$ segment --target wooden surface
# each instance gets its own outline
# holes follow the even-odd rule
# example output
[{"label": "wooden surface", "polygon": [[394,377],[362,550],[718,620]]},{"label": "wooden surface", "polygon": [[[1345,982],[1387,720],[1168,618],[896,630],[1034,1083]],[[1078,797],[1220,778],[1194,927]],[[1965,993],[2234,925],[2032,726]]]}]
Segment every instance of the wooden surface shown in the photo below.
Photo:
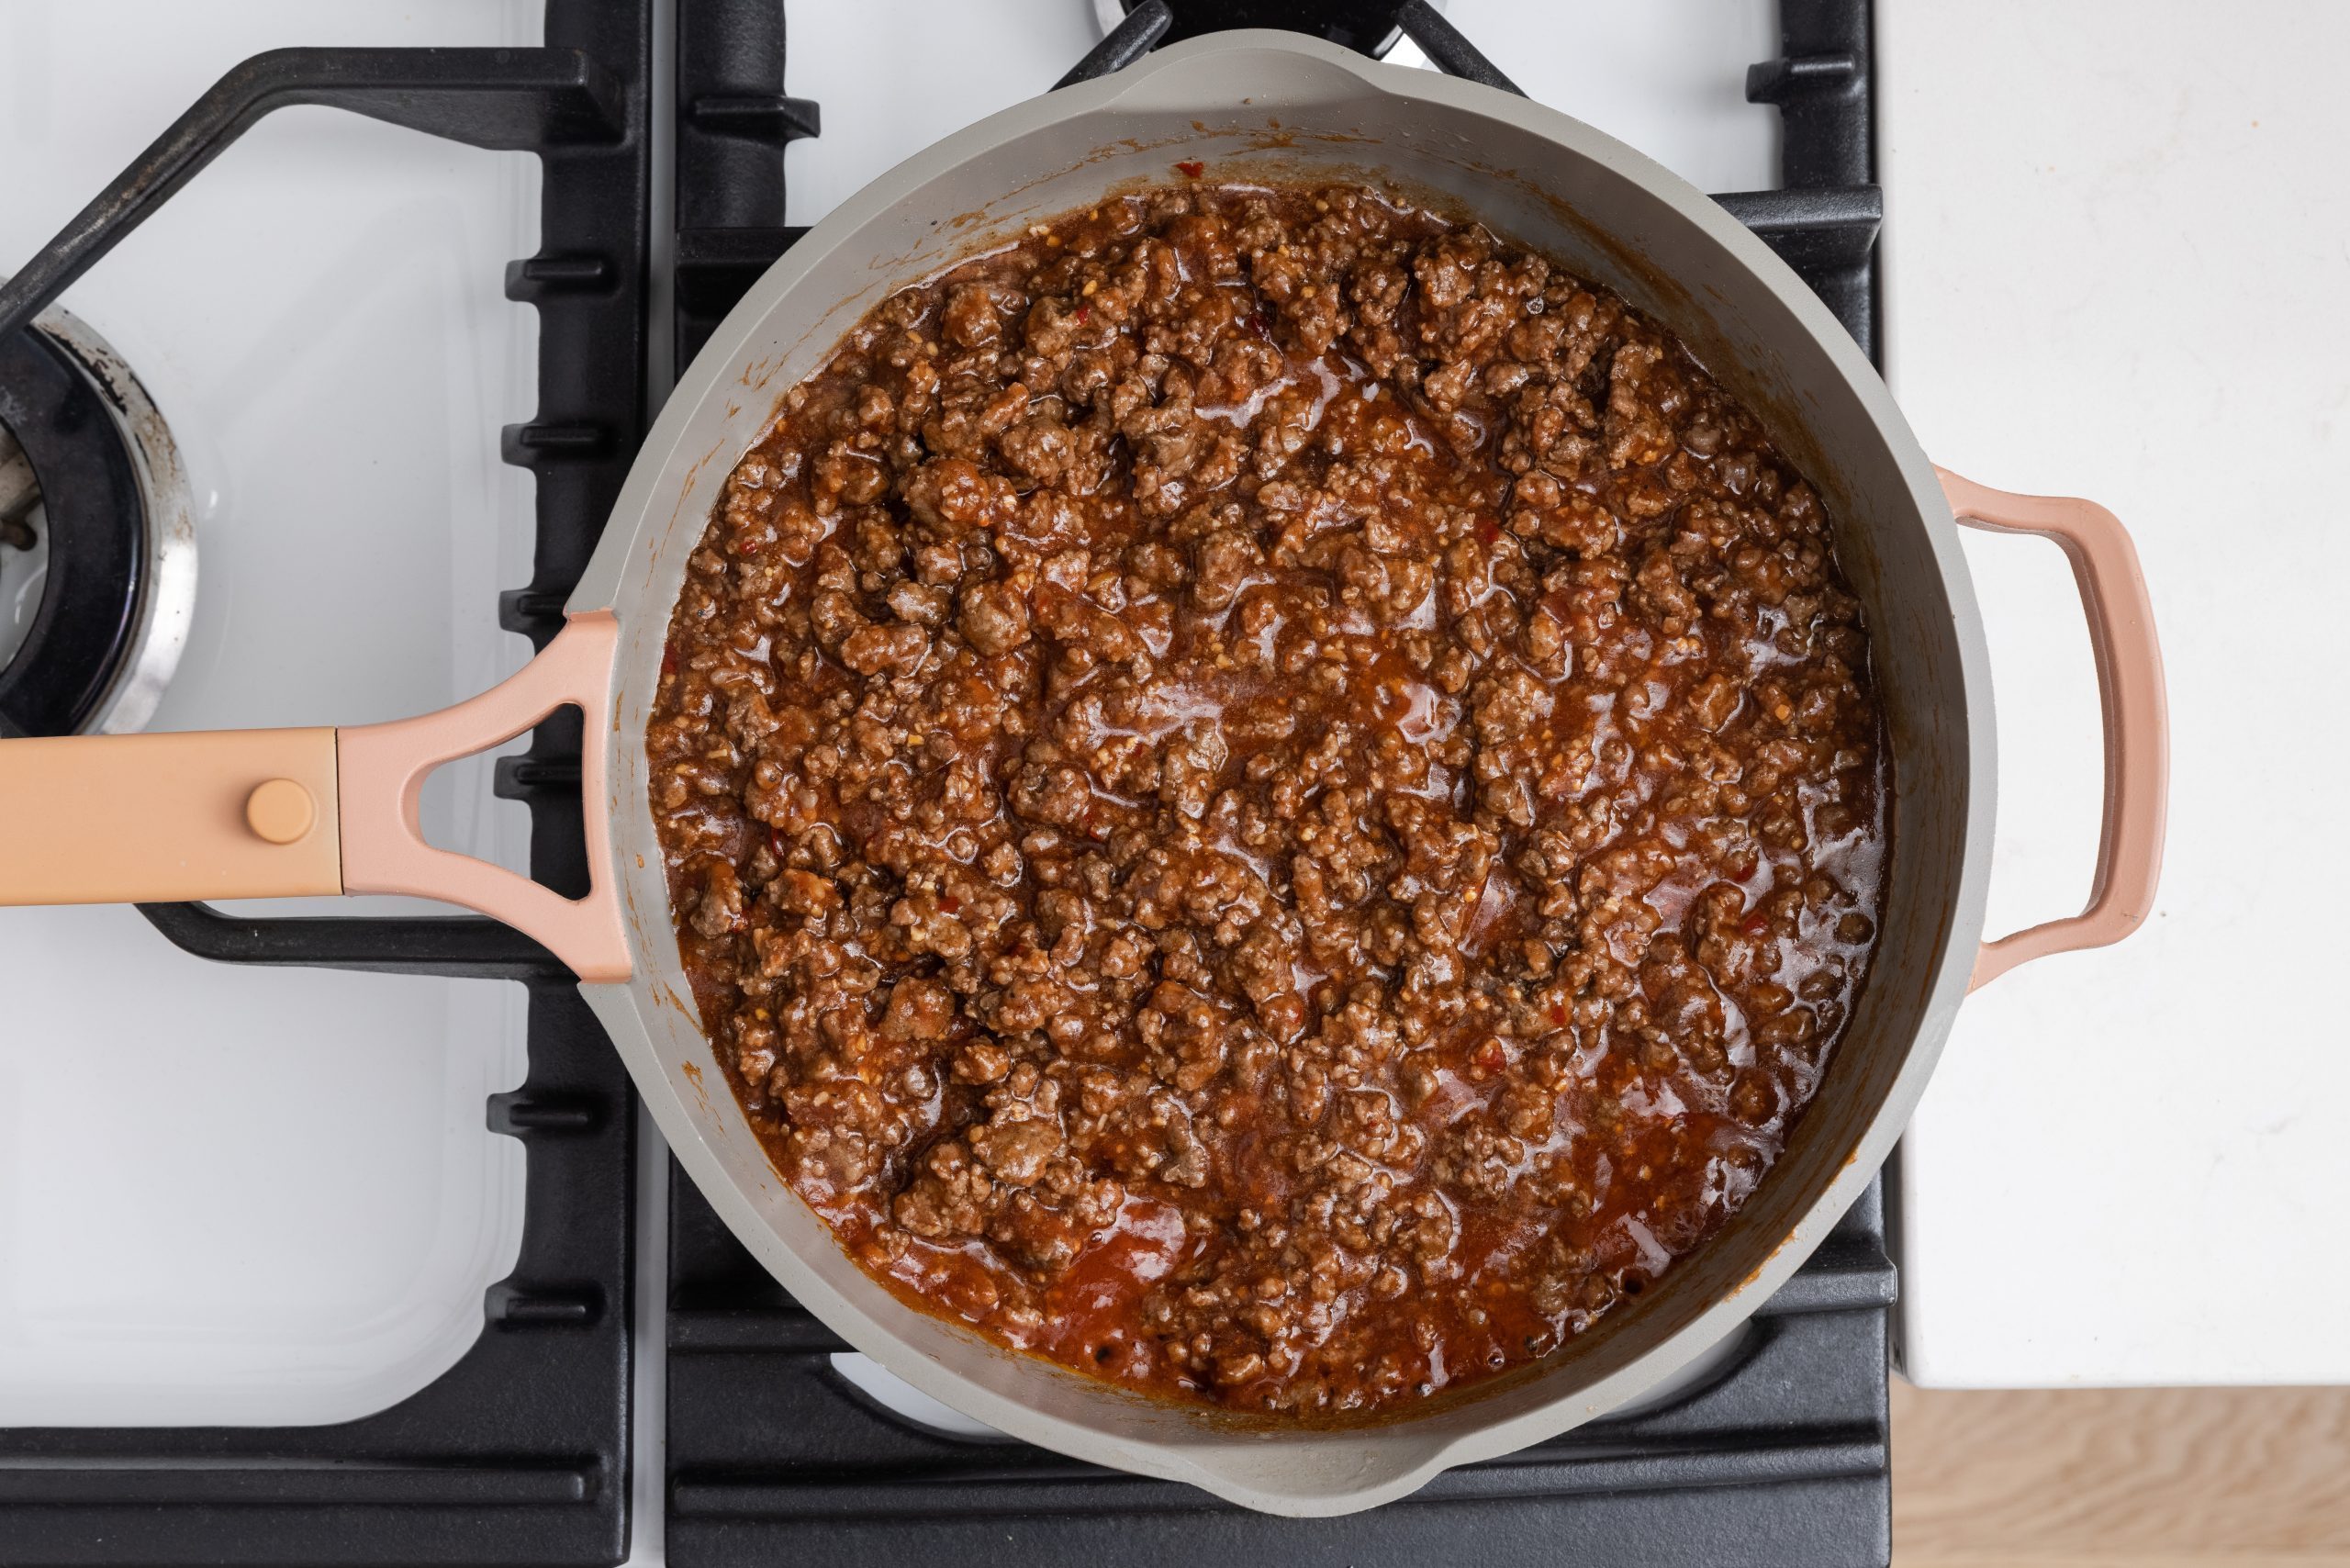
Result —
[{"label": "wooden surface", "polygon": [[2350,1568],[2350,1389],[2074,1390],[1994,1392],[1919,1391],[1896,1378],[1893,1387],[1894,1542],[1896,1568]]}]

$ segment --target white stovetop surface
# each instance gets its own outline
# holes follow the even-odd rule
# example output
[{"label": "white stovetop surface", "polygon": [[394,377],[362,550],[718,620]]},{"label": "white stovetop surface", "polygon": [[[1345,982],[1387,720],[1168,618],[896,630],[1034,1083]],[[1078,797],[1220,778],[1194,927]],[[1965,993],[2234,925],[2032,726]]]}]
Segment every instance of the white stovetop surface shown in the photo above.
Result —
[{"label": "white stovetop surface", "polygon": [[[2330,901],[2350,879],[2350,842],[2340,830],[2349,754],[2336,687],[2350,554],[2339,478],[2350,458],[2350,99],[2340,90],[2350,10],[2333,4],[2070,6],[1897,0],[1880,8],[1880,153],[1890,216],[1884,261],[1894,389],[1936,460],[1988,484],[2100,498],[2133,530],[2152,588],[2169,678],[2174,757],[2168,856],[2154,918],[2125,945],[2022,968],[1970,1000],[1904,1146],[1902,1327],[1909,1374],[1936,1386],[2350,1381],[2350,1252],[2342,1246],[2350,1151],[2337,1119],[2350,1096],[2350,1032],[2331,992],[2344,924]],[[1991,922],[1997,931],[2077,909],[2088,884],[2098,805],[2098,705],[2074,590],[2056,551],[2039,541],[1970,535],[1966,544],[1991,635],[2002,764]]]},{"label": "white stovetop surface", "polygon": [[[521,991],[509,985],[214,966],[175,951],[128,907],[0,911],[0,1425],[326,1422],[379,1409],[434,1378],[479,1337],[482,1291],[513,1266],[524,1172],[518,1145],[486,1129],[485,1099],[522,1075]],[[445,706],[517,666],[527,646],[495,625],[497,590],[528,579],[531,481],[498,461],[499,425],[529,417],[535,401],[535,318],[501,297],[504,263],[536,250],[538,164],[310,107],[263,121],[64,296],[145,378],[181,442],[198,501],[199,584],[191,639],[154,729],[366,722]],[[539,6],[525,0],[255,0],[191,8],[176,0],[6,0],[0,15],[0,272],[15,270],[225,70],[252,52],[292,42],[499,44],[536,41]],[[426,824],[441,842],[519,864],[528,816],[488,794],[487,763],[472,763],[427,790]]]}]

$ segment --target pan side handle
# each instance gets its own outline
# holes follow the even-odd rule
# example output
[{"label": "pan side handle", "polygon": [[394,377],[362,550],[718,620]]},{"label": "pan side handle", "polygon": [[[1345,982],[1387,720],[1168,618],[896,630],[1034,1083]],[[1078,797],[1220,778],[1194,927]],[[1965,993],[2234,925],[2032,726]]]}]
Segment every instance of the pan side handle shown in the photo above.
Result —
[{"label": "pan side handle", "polygon": [[[0,739],[0,905],[165,902],[368,893],[407,894],[466,905],[533,936],[588,982],[626,980],[633,966],[611,868],[606,784],[618,621],[610,610],[576,614],[540,655],[509,680],[472,700],[424,716],[370,726]],[[583,813],[591,879],[590,893],[575,901],[490,863],[429,846],[419,823],[421,785],[436,767],[508,740],[567,703],[583,710]]]},{"label": "pan side handle", "polygon": [[[633,962],[612,871],[606,772],[612,710],[610,685],[620,624],[610,610],[576,613],[536,658],[507,681],[465,702],[412,719],[337,730],[342,890],[353,893],[397,893],[458,903],[512,926],[541,942],[587,983],[626,981]],[[505,868],[426,843],[418,812],[423,781],[437,767],[509,740],[564,705],[576,705],[584,713],[581,786],[591,891],[574,901]]]},{"label": "pan side handle", "polygon": [[2134,932],[2152,912],[2159,879],[2165,829],[2169,762],[2166,689],[2150,596],[2133,543],[2115,514],[2092,501],[2068,498],[2029,496],[1997,490],[1937,469],[1957,521],[1995,532],[2034,534],[2055,541],[2071,564],[2087,621],[2101,699],[2105,757],[2103,810],[2098,858],[2088,903],[2081,913],[2028,927],[1982,946],[1968,989],[1977,989],[2018,965],[2047,955],[2109,945]]}]

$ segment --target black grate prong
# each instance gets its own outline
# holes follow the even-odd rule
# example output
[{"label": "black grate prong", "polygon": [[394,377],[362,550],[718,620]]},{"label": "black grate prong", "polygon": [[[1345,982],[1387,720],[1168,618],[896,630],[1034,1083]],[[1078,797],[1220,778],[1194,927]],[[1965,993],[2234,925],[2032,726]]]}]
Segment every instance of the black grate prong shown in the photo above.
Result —
[{"label": "black grate prong", "polygon": [[1525,93],[1458,28],[1426,0],[1408,0],[1397,11],[1396,23],[1438,69],[1446,73],[1523,96]]},{"label": "black grate prong", "polygon": [[1128,11],[1116,27],[1054,84],[1055,91],[1111,73],[1142,59],[1169,31],[1174,17],[1165,0],[1144,0]]},{"label": "black grate prong", "polygon": [[0,289],[0,339],[16,332],[262,118],[277,109],[300,105],[328,106],[494,151],[535,151],[621,140],[626,120],[620,90],[610,74],[576,49],[286,49],[258,54],[235,66]]}]

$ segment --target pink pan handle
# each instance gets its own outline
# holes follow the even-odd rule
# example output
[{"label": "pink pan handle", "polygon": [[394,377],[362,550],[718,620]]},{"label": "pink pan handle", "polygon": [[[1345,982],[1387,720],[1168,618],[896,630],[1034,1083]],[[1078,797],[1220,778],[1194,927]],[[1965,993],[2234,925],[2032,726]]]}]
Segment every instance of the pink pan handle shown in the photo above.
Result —
[{"label": "pink pan handle", "polygon": [[1990,531],[2040,535],[2058,543],[2072,566],[2089,628],[2101,700],[2105,755],[2103,813],[2098,857],[2088,905],[2080,914],[2031,926],[1981,946],[1969,988],[1978,989],[2019,964],[2053,953],[2107,946],[2130,935],[2146,919],[2154,905],[2162,861],[2168,785],[2168,734],[2165,677],[2148,590],[2132,539],[2110,510],[2085,499],[2022,495],[1996,490],[1937,469],[1957,521]]},{"label": "pink pan handle", "polygon": [[[588,983],[627,980],[632,963],[616,890],[610,880],[610,851],[604,760],[610,721],[610,680],[620,629],[609,610],[574,616],[539,655],[507,681],[465,702],[413,719],[338,730],[342,883],[344,891],[406,894],[463,904],[516,928],[543,943]],[[566,703],[578,705],[584,715],[581,795],[592,890],[576,902],[500,867],[428,845],[420,833],[419,805],[423,780],[435,767],[512,738]]]},{"label": "pink pan handle", "polygon": [[[362,727],[0,740],[0,905],[298,896],[355,892],[407,894],[466,905],[534,936],[588,982],[626,980],[633,966],[612,882],[604,765],[611,721],[609,690],[619,626],[609,610],[574,617],[545,650],[509,680],[466,702],[420,718]],[[572,902],[511,871],[426,844],[418,820],[421,784],[435,767],[509,739],[566,703],[584,711],[583,812],[593,888],[586,898]]]}]

